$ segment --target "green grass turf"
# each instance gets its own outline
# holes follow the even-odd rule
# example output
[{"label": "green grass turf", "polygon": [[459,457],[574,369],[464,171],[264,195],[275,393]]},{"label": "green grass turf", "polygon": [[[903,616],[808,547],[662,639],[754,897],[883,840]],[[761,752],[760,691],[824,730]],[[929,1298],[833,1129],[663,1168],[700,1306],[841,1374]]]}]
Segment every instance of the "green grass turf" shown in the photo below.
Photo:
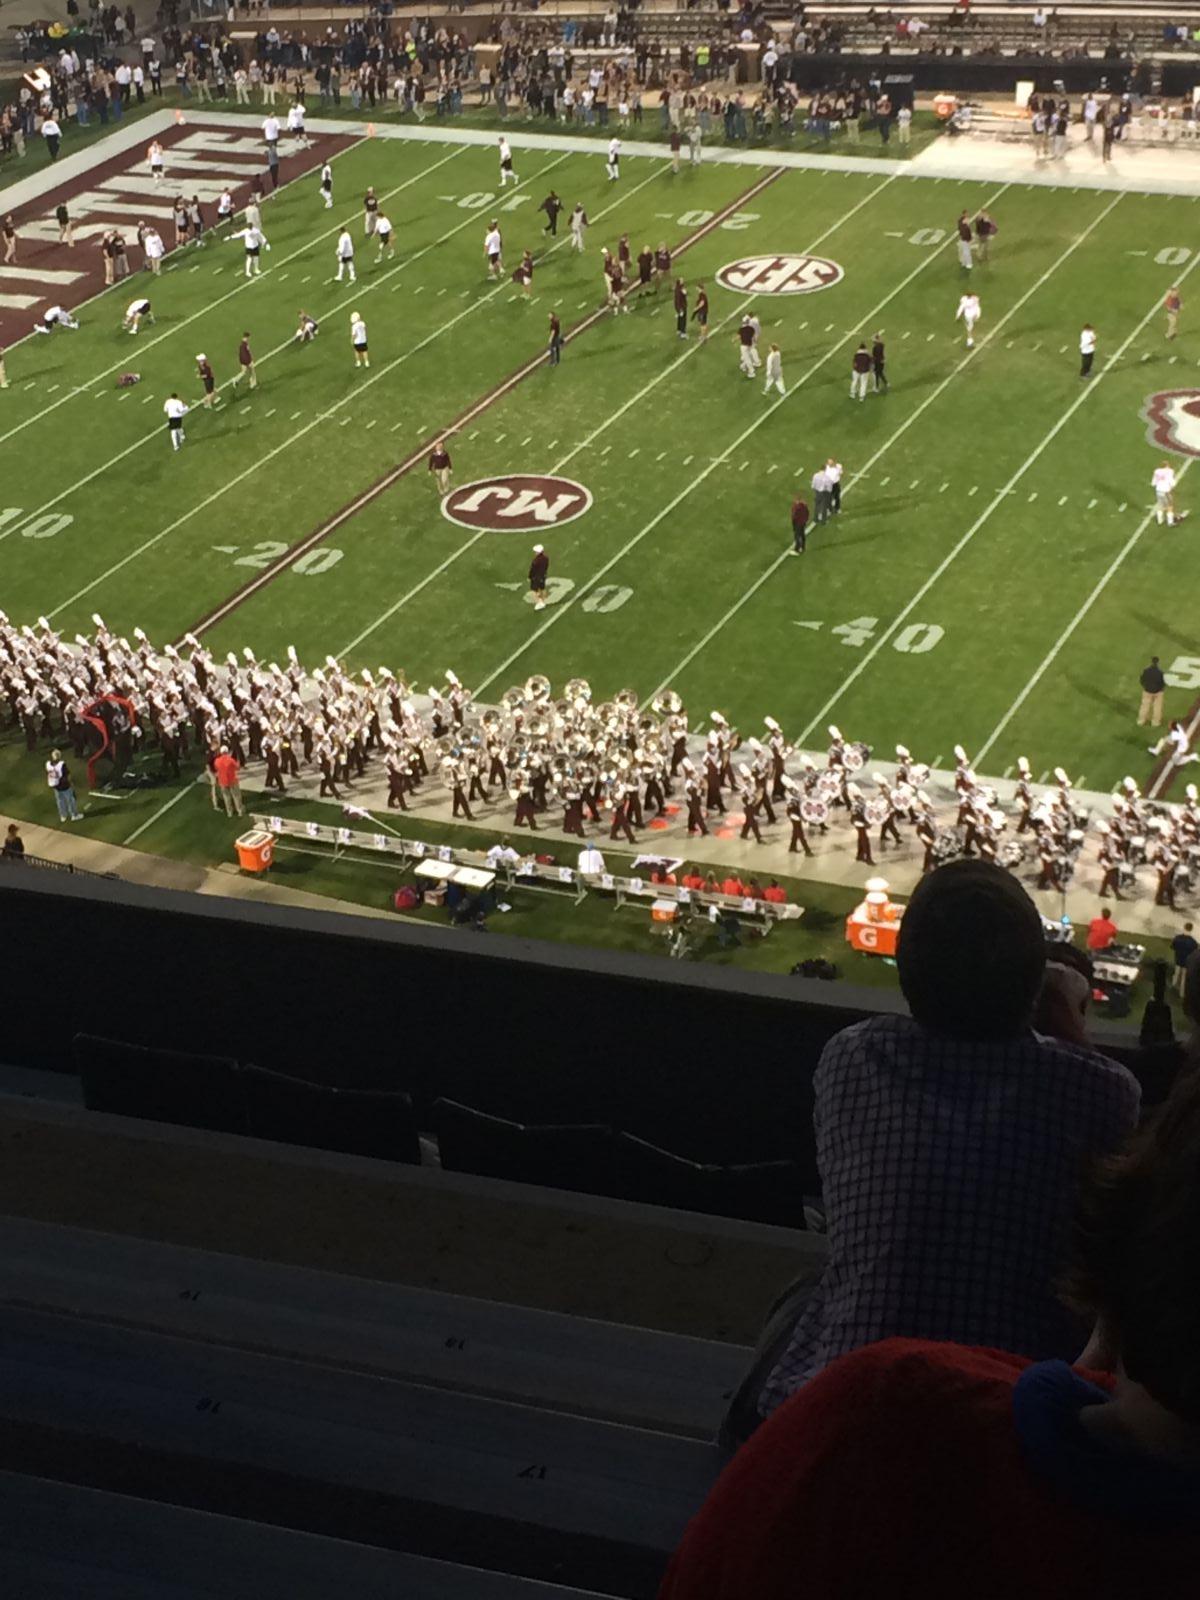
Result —
[{"label": "green grass turf", "polygon": [[[718,706],[748,729],[766,712],[818,747],[828,720],[884,749],[900,738],[924,761],[992,743],[980,770],[999,774],[1025,753],[1038,772],[1060,762],[1092,788],[1152,766],[1134,721],[1137,673],[1149,655],[1200,657],[1195,614],[1185,599],[1196,564],[1192,528],[1137,531],[1158,453],[1146,442],[1139,409],[1151,391],[1188,384],[1200,357],[1185,305],[1184,335],[1168,346],[1155,305],[1176,280],[1190,306],[1199,216],[1189,199],[788,171],[680,259],[690,283],[743,256],[814,250],[846,268],[836,287],[813,295],[746,298],[715,287],[709,346],[677,342],[666,297],[601,322],[487,411],[453,445],[457,483],[499,472],[559,470],[595,495],[588,515],[547,536],[558,602],[536,616],[520,594],[530,536],[470,533],[443,518],[424,465],[345,523],[298,571],[286,571],[211,633],[212,648],[344,653],[351,664],[402,668],[424,685],[452,666],[487,699],[532,672],[590,677],[598,695],[674,682],[699,721]],[[174,637],[229,596],[277,549],[305,535],[539,350],[552,305],[570,326],[598,304],[600,243],[681,241],[763,176],[756,168],[709,166],[672,176],[665,161],[626,160],[619,185],[607,184],[600,153],[518,153],[521,189],[495,198],[492,150],[370,140],[337,159],[336,210],[321,210],[314,179],[287,188],[264,209],[273,249],[263,281],[243,284],[239,244],[185,254],[153,292],[159,323],[133,340],[119,330],[128,284],[85,307],[82,331],[15,347],[0,408],[0,471],[5,503],[39,519],[0,524],[1,603],[14,619],[45,613],[72,632],[98,608],[117,628]],[[193,355],[202,348],[227,380],[242,328],[252,331],[262,386],[212,415],[192,414],[186,450],[171,456],[159,407],[170,388],[193,394]],[[969,362],[953,315],[962,283],[950,233],[958,210],[985,204],[1001,223],[993,261],[972,273],[985,315]],[[361,241],[357,287],[331,285],[334,237],[369,181],[384,193],[400,239],[395,262],[379,264]],[[789,498],[830,452],[846,463],[845,510],[800,558],[786,558]],[[783,350],[788,397],[777,405],[739,375],[732,329],[750,304]],[[531,304],[483,279],[482,228],[499,210],[510,264],[527,241],[541,252]],[[535,208],[550,184],[594,217],[587,255],[545,249]],[[852,345],[882,326],[888,340],[891,393],[854,406],[847,396]],[[346,337],[352,307],[368,319],[373,367],[356,373]],[[1085,318],[1100,331],[1097,377],[1081,385],[1076,348]],[[313,347],[287,347],[301,303],[323,321]],[[139,838],[148,850],[181,848],[167,819]],[[145,381],[130,393],[112,388],[115,372],[135,364]],[[1168,710],[1183,710],[1194,690],[1171,689]]]}]

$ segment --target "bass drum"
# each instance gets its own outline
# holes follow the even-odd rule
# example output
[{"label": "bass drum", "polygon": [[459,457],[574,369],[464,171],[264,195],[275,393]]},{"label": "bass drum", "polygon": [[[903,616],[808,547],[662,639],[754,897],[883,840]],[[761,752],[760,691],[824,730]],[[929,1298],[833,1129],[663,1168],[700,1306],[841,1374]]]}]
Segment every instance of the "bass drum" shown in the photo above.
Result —
[{"label": "bass drum", "polygon": [[962,854],[963,840],[960,830],[953,828],[938,829],[932,848],[935,862],[940,865],[955,859]]},{"label": "bass drum", "polygon": [[1022,841],[1015,839],[1008,839],[1000,844],[996,858],[999,865],[1009,870],[1015,870],[1021,865],[1025,857],[1025,847]]},{"label": "bass drum", "polygon": [[843,757],[843,764],[846,770],[852,773],[861,770],[869,759],[871,754],[871,748],[866,744],[859,742],[846,746]]}]

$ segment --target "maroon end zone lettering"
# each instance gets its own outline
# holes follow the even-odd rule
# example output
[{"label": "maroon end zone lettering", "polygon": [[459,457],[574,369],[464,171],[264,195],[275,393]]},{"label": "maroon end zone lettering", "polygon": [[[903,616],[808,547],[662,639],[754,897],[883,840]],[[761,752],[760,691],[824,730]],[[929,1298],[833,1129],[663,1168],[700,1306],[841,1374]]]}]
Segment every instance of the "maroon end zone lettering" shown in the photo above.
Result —
[{"label": "maroon end zone lettering", "polygon": [[792,294],[813,292],[833,286],[844,276],[844,270],[839,264],[828,259],[805,255],[776,255],[754,257],[731,263],[721,268],[716,275],[718,284],[737,293],[770,294]]},{"label": "maroon end zone lettering", "polygon": [[1200,389],[1191,388],[1163,391],[1150,396],[1143,407],[1142,415],[1146,423],[1146,435],[1148,442],[1166,451],[1193,457],[1200,457]]},{"label": "maroon end zone lettering", "polygon": [[462,526],[482,531],[546,532],[573,520],[588,510],[593,502],[591,492],[579,483],[561,478],[533,475],[512,475],[474,481],[455,489],[442,500],[442,512],[447,519]]}]

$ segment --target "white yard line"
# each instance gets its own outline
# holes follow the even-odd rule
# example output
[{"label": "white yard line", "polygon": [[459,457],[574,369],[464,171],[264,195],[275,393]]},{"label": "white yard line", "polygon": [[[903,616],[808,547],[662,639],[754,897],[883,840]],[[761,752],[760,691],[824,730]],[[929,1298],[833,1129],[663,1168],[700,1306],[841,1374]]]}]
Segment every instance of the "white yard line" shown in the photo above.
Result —
[{"label": "white yard line", "polygon": [[[530,638],[474,689],[477,695],[489,686],[574,606],[588,594],[601,580],[686,499],[784,404],[836,355],[854,335],[846,334],[835,341],[822,357],[818,358],[784,396],[776,399],[745,429],[636,534],[568,598],[559,602],[546,620],[531,634]],[[931,252],[870,310],[856,320],[856,326],[868,326],[881,311],[955,241],[949,240]],[[992,207],[1008,186],[1004,184],[985,204]]]},{"label": "white yard line", "polygon": [[[1023,294],[996,324],[907,417],[888,439],[879,447],[860,470],[852,474],[843,491],[843,496],[869,474],[871,470],[933,402],[988,344],[999,335],[1007,323],[1048,280],[1114,209],[1123,196],[1118,195],[1110,202]],[[791,549],[784,549],[743,594],[702,637],[650,694],[648,700],[673,683],[679,676],[791,557]]]},{"label": "white yard line", "polygon": [[[1107,360],[1099,373],[1084,386],[1078,396],[1060,415],[1056,422],[997,493],[912,598],[799,735],[796,742],[801,745],[817,726],[822,724],[848,688],[858,679],[915,609],[962,553],[1020,480],[1036,462],[1161,309],[1161,294],[1132,331]],[[1191,262],[1178,276],[1181,283],[1200,261],[1200,256],[1193,256]]]},{"label": "white yard line", "polygon": [[[32,510],[0,533],[1,542],[79,491],[143,447],[161,436],[162,430],[159,426],[132,443],[46,502]],[[474,212],[470,217],[399,263],[380,276],[368,281],[363,280],[355,285],[358,301],[384,284],[389,278],[413,265],[425,255],[473,224],[478,226],[478,216]],[[293,335],[257,359],[256,365],[260,367],[295,344]],[[456,318],[440,328],[407,355],[414,354],[461,318]],[[369,386],[373,379],[365,382],[336,405],[342,405]],[[236,379],[227,379],[219,387],[219,391],[230,389],[233,393]],[[540,170],[536,177],[568,158],[564,155]],[[490,293],[466,308],[467,313],[491,298]],[[331,415],[337,406],[323,415]]]},{"label": "white yard line", "polygon": [[196,778],[182,787],[129,835],[123,840],[123,846],[129,846],[150,828],[163,816],[205,780]]},{"label": "white yard line", "polygon": [[[452,318],[437,327],[416,345],[377,370],[353,390],[235,476],[225,482],[211,494],[126,555],[47,614],[54,617],[85,596],[172,533],[180,526],[208,507],[346,406],[357,401],[364,391],[445,334],[508,286],[501,282],[487,294],[472,302]],[[666,162],[639,187],[651,182],[668,168]],[[538,177],[568,157],[562,156],[538,172]],[[275,574],[277,568],[274,564],[262,576],[263,583]],[[478,224],[478,217],[473,213],[468,222]],[[239,604],[244,593],[232,599]],[[554,249],[570,242],[565,238]],[[468,224],[460,224],[453,232]]]},{"label": "white yard line", "polygon": [[[128,353],[124,359],[69,390],[59,399],[28,416],[21,422],[0,435],[0,445],[77,395],[85,393],[105,378],[125,369],[129,360]],[[234,288],[152,338],[139,342],[137,348],[141,350],[152,349],[204,316],[247,287],[252,280],[242,277]],[[276,264],[276,270],[295,260],[321,241],[342,231],[340,225],[323,232]],[[423,179],[462,152],[456,150],[431,167],[409,179],[382,198],[388,199]],[[109,285],[83,303],[85,307],[92,304],[116,285]],[[331,161],[348,154],[360,146],[354,145],[332,154]],[[311,172],[289,181],[284,188],[304,182],[312,176]],[[131,273],[126,281],[131,287],[135,286],[135,275]]]},{"label": "white yard line", "polygon": [[[976,764],[981,763],[1042,679],[1094,605],[1154,519],[1155,513],[1153,507],[1142,519],[1051,649],[1002,717],[974,758]],[[1190,459],[1178,470],[1177,479],[1181,480],[1191,465]]]}]

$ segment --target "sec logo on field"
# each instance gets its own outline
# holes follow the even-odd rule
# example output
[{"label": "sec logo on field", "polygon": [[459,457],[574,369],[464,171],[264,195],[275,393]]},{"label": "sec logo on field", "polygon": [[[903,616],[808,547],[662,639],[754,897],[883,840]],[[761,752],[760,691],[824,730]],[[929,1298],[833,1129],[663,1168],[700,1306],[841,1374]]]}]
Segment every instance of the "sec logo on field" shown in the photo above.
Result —
[{"label": "sec logo on field", "polygon": [[722,286],[738,293],[771,294],[791,294],[808,293],[828,288],[839,282],[844,275],[844,269],[837,263],[828,259],[804,255],[778,255],[755,257],[731,263],[720,269],[715,277]]},{"label": "sec logo on field", "polygon": [[593,502],[591,492],[580,483],[557,477],[530,475],[514,475],[475,481],[454,490],[442,500],[442,513],[449,520],[462,526],[482,531],[545,532],[573,520],[588,510]]},{"label": "sec logo on field", "polygon": [[1159,392],[1148,398],[1142,413],[1147,425],[1146,435],[1149,442],[1159,448],[1182,455],[1200,457],[1200,389],[1191,388]]}]

